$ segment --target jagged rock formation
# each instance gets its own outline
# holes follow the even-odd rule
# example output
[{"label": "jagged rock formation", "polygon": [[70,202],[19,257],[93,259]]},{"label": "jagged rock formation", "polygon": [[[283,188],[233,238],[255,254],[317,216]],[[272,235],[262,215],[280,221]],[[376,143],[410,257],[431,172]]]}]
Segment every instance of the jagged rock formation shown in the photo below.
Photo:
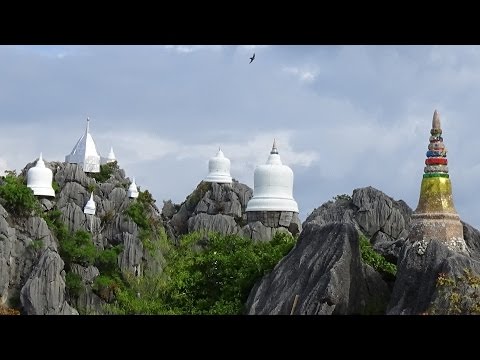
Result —
[{"label": "jagged rock formation", "polygon": [[[450,277],[458,277],[464,275],[465,270],[470,271],[473,276],[480,276],[480,265],[478,247],[479,232],[464,223],[464,235],[467,246],[474,245],[467,249],[471,255],[449,249],[448,244],[440,241],[407,241],[402,249],[399,259],[397,277],[388,308],[387,314],[401,314],[412,315],[424,313],[435,307],[438,313],[447,313],[448,305],[440,295],[436,286],[437,279],[440,273]],[[464,297],[466,289],[462,289],[459,295]],[[478,289],[476,296],[480,296]]]},{"label": "jagged rock formation", "polygon": [[225,234],[234,234],[238,233],[246,222],[246,216],[245,211],[247,203],[252,196],[252,189],[245,185],[233,180],[231,185],[227,183],[223,184],[207,182],[202,181],[192,193],[186,199],[181,205],[172,206],[171,202],[165,202],[162,213],[166,223],[167,232],[176,240],[179,236],[195,230],[216,231]]},{"label": "jagged rock formation", "polygon": [[236,234],[257,240],[267,241],[271,239],[276,232],[289,232],[294,235],[298,234],[301,229],[301,224],[297,214],[291,213],[289,217],[285,212],[269,212],[258,218],[252,219],[250,223],[247,218],[246,207],[248,202],[252,197],[253,191],[247,185],[240,183],[234,179],[231,184],[226,183],[206,182],[202,181],[193,192],[186,199],[182,204],[176,205],[169,201],[164,202],[162,212],[167,233],[173,241],[177,241],[179,236],[193,231],[215,231],[224,234]]},{"label": "jagged rock formation", "polygon": [[[81,277],[84,291],[75,299],[70,299],[65,288],[65,275],[64,262],[59,255],[58,242],[43,218],[34,216],[25,219],[13,218],[0,204],[0,303],[15,306],[20,302],[23,314],[73,314],[78,313],[74,306],[86,313],[102,313],[103,300],[92,291],[92,285],[99,272],[94,266],[85,267],[72,263],[69,270]],[[139,274],[160,272],[165,264],[161,253],[150,254],[144,247],[139,237],[139,227],[125,212],[129,205],[136,200],[127,198],[126,190],[130,183],[123,170],[116,168],[108,179],[100,183],[83,172],[81,165],[56,162],[44,163],[52,170],[59,189],[54,199],[39,198],[43,211],[60,210],[62,220],[70,231],[83,230],[91,232],[93,241],[98,250],[108,249],[115,245],[122,244],[124,249],[118,256],[117,261],[122,271],[135,272]],[[83,214],[83,208],[90,196],[92,190],[97,207],[95,216]],[[154,221],[161,221],[159,210],[151,203],[148,210],[148,218]],[[21,171],[24,176],[34,164],[30,163]]]},{"label": "jagged rock formation", "polygon": [[363,264],[360,257],[358,233],[352,224],[330,223],[324,226],[311,222],[306,224],[293,250],[277,264],[273,271],[256,284],[252,290],[246,304],[247,314],[296,314],[301,315],[382,313],[388,301],[389,293],[388,287],[377,272],[367,265]]},{"label": "jagged rock formation", "polygon": [[340,197],[334,202],[330,200],[314,210],[307,218],[303,225],[312,222],[321,225],[327,224],[331,222],[339,222],[352,224],[358,230],[362,232],[369,238],[375,250],[386,257],[391,263],[396,263],[401,248],[408,234],[408,230],[412,209],[402,200],[397,201],[388,196],[381,191],[371,187],[367,187],[354,190],[351,197]]},{"label": "jagged rock formation", "polygon": [[44,219],[35,216],[24,219],[13,219],[0,204],[0,303],[12,306],[22,305],[26,314],[73,314],[77,311],[71,308],[65,300],[65,287],[63,267],[63,262],[58,255],[56,242]]}]

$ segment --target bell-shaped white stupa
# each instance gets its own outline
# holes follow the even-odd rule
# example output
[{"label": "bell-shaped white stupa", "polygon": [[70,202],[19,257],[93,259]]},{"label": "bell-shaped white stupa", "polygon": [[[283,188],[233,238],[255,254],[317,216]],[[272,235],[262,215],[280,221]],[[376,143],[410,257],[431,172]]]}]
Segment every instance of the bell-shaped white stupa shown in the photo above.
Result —
[{"label": "bell-shaped white stupa", "polygon": [[95,143],[89,131],[89,124],[90,120],[87,117],[87,123],[85,132],[79,140],[69,155],[66,155],[65,160],[67,163],[71,163],[82,164],[84,172],[89,172],[96,173],[100,172],[100,166],[101,160],[100,156],[97,151]]},{"label": "bell-shaped white stupa", "polygon": [[133,180],[128,189],[127,193],[129,198],[137,198],[139,194],[136,183],[135,182],[135,178],[133,178]]},{"label": "bell-shaped white stupa", "polygon": [[113,149],[113,147],[111,147],[109,154],[108,154],[106,162],[109,163],[116,161],[116,159]]},{"label": "bell-shaped white stupa", "polygon": [[293,171],[287,166],[282,164],[280,156],[278,153],[275,140],[266,164],[257,166],[254,172],[254,189],[253,196],[247,205],[246,212],[260,211],[286,211],[298,213],[298,206],[293,197]]},{"label": "bell-shaped white stupa", "polygon": [[92,191],[91,195],[90,199],[89,199],[84,208],[84,213],[87,214],[94,215],[96,211],[96,206],[95,202],[93,198],[93,193]]},{"label": "bell-shaped white stupa", "polygon": [[219,149],[215,157],[209,158],[209,172],[208,176],[203,180],[207,182],[226,183],[232,183],[232,178],[230,174],[230,159],[226,158],[220,148]]},{"label": "bell-shaped white stupa", "polygon": [[31,188],[36,196],[49,196],[54,197],[55,193],[52,184],[53,174],[51,170],[46,167],[42,157],[42,152],[37,161],[35,166],[29,169],[27,175],[27,187]]}]

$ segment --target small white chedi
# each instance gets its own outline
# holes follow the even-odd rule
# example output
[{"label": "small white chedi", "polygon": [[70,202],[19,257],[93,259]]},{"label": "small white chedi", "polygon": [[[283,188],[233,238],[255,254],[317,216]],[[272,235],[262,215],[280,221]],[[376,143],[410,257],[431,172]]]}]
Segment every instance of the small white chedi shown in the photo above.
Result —
[{"label": "small white chedi", "polygon": [[96,173],[100,172],[100,168],[101,158],[97,151],[95,143],[89,131],[89,123],[91,119],[87,118],[87,123],[85,133],[82,135],[69,155],[66,155],[65,160],[67,163],[71,163],[82,164],[84,172]]},{"label": "small white chedi", "polygon": [[90,198],[86,204],[84,208],[84,213],[86,214],[95,215],[96,209],[96,204],[93,198],[93,193],[92,191]]},{"label": "small white chedi", "polygon": [[253,196],[247,205],[246,212],[262,211],[286,211],[298,213],[298,206],[293,197],[293,184],[294,174],[290,167],[283,165],[274,140],[272,149],[265,165],[259,165],[255,168],[254,175],[254,187]]},{"label": "small white chedi", "polygon": [[135,178],[133,178],[133,180],[128,189],[127,193],[129,198],[137,198],[139,194],[136,183],[135,182]]},{"label": "small white chedi", "polygon": [[51,170],[46,167],[42,157],[42,152],[37,161],[35,166],[30,168],[27,174],[27,186],[33,190],[34,195],[39,196],[47,196],[54,197],[55,193],[52,184],[53,174]]},{"label": "small white chedi", "polygon": [[209,159],[209,175],[203,180],[207,182],[226,183],[232,183],[232,178],[230,174],[230,159],[226,158],[220,148],[217,153],[214,157]]},{"label": "small white chedi", "polygon": [[112,146],[106,160],[106,163],[110,163],[116,161],[116,159],[113,149],[113,148]]}]

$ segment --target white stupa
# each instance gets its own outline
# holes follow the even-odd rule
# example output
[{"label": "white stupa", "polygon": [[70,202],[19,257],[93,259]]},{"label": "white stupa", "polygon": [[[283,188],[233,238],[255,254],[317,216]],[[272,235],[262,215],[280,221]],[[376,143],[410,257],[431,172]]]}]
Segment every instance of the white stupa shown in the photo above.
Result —
[{"label": "white stupa", "polygon": [[139,194],[136,183],[135,182],[135,178],[133,178],[133,180],[129,187],[128,191],[127,192],[129,198],[137,198]]},{"label": "white stupa", "polygon": [[100,156],[97,151],[95,143],[89,131],[89,123],[90,119],[87,117],[87,123],[85,132],[79,140],[69,155],[66,155],[65,160],[67,163],[71,163],[82,164],[84,172],[89,172],[96,173],[100,172],[100,166],[101,160]]},{"label": "white stupa", "polygon": [[232,183],[232,178],[230,174],[230,159],[226,158],[220,148],[219,149],[215,157],[209,158],[209,172],[208,176],[203,180],[207,182],[226,183]]},{"label": "white stupa", "polygon": [[93,198],[93,193],[92,191],[91,195],[90,199],[89,199],[84,208],[84,213],[87,214],[94,215],[96,211],[96,206],[95,202]]},{"label": "white stupa", "polygon": [[109,154],[108,154],[106,162],[109,163],[116,161],[116,159],[113,149],[113,147],[111,147]]},{"label": "white stupa", "polygon": [[36,196],[49,196],[54,197],[55,193],[52,184],[53,174],[51,170],[46,167],[42,157],[42,152],[37,161],[35,166],[29,169],[27,175],[27,187],[31,188]]},{"label": "white stupa", "polygon": [[298,206],[293,197],[293,171],[287,166],[282,164],[280,156],[278,153],[275,140],[266,164],[257,166],[254,173],[254,189],[253,196],[247,205],[246,211],[286,211],[298,213]]}]

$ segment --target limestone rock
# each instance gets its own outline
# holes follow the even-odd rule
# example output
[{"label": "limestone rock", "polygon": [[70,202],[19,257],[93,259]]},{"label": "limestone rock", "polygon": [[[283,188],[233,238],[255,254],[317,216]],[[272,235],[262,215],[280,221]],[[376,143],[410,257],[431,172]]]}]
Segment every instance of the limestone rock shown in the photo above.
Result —
[{"label": "limestone rock", "polygon": [[294,249],[278,263],[271,273],[265,276],[255,285],[250,294],[246,304],[247,314],[357,314],[371,311],[375,307],[377,312],[381,312],[385,306],[389,293],[387,285],[372,269],[365,268],[360,259],[358,234],[355,228],[349,224],[331,223],[324,226],[309,222],[304,228]]},{"label": "limestone rock", "polygon": [[64,263],[57,252],[47,248],[43,253],[38,263],[35,267],[31,275],[23,287],[21,291],[20,297],[23,309],[27,314],[41,315],[72,314],[77,314],[79,313],[65,301],[65,281],[62,274]]}]

